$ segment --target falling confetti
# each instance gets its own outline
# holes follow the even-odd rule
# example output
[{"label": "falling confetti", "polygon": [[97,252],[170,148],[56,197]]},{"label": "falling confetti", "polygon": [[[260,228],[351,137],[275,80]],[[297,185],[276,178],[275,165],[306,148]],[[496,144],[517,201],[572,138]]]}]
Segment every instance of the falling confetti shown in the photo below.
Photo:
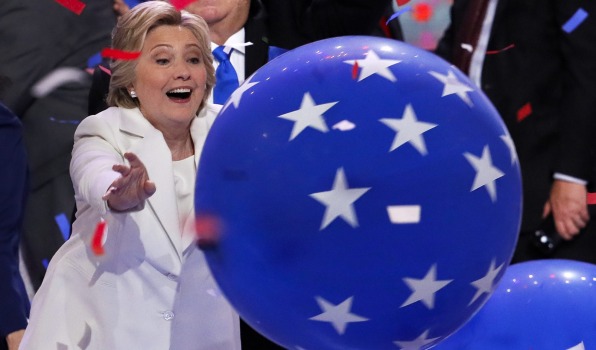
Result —
[{"label": "falling confetti", "polygon": [[111,70],[101,65],[98,66],[99,68],[100,69],[107,74],[111,76]]},{"label": "falling confetti", "polygon": [[412,9],[412,7],[408,5],[408,6],[405,7],[401,9],[396,12],[391,16],[390,17],[386,22],[386,24],[387,24],[402,14],[408,11],[411,11]]},{"label": "falling confetti", "polygon": [[90,78],[89,77],[88,73],[80,69],[71,67],[63,67],[52,71],[34,85],[31,90],[32,95],[37,98],[42,98],[50,93],[58,87],[67,83],[81,83]]},{"label": "falling confetti", "polygon": [[113,49],[109,48],[106,48],[101,51],[101,56],[107,58],[125,60],[132,60],[136,59],[140,56],[141,52],[131,52]]},{"label": "falling confetti", "polygon": [[181,10],[185,8],[191,3],[195,2],[197,0],[170,0],[170,2],[176,9]]},{"label": "falling confetti", "polygon": [[104,255],[105,252],[103,247],[103,243],[106,225],[106,221],[102,220],[97,224],[95,231],[93,235],[91,244],[91,248],[94,254],[99,256]]},{"label": "falling confetti", "polygon": [[592,205],[596,204],[596,193],[587,193],[587,203],[588,205]]},{"label": "falling confetti", "polygon": [[221,225],[220,221],[217,217],[209,215],[203,215],[196,218],[195,223],[196,232],[197,238],[197,245],[202,249],[207,249],[212,248],[216,246],[219,240],[221,232]]},{"label": "falling confetti", "polygon": [[86,4],[78,0],[54,0],[58,3],[74,13],[78,15],[80,15],[86,6]]},{"label": "falling confetti", "polygon": [[511,44],[501,49],[497,50],[488,50],[486,51],[486,55],[497,54],[511,49],[515,47],[515,44]]},{"label": "falling confetti", "polygon": [[532,112],[532,108],[530,103],[527,103],[519,109],[517,113],[517,121],[520,122],[522,121],[529,116]]},{"label": "falling confetti", "polygon": [[579,8],[575,13],[562,27],[565,32],[570,33],[576,29],[588,16],[587,12],[581,8]]},{"label": "falling confetti", "polygon": [[402,6],[408,3],[409,2],[411,1],[409,0],[396,0],[396,2],[398,6]]},{"label": "falling confetti", "polygon": [[419,22],[428,22],[431,18],[433,14],[433,7],[426,3],[419,3],[414,6],[412,14],[413,19]]},{"label": "falling confetti", "polygon": [[352,70],[352,79],[354,79],[354,80],[358,78],[358,74],[359,70],[358,62],[356,61],[355,60]]},{"label": "falling confetti", "polygon": [[61,213],[57,215],[56,215],[54,219],[60,230],[63,237],[65,241],[69,239],[70,233],[70,223],[68,219],[65,214],[66,213]]}]

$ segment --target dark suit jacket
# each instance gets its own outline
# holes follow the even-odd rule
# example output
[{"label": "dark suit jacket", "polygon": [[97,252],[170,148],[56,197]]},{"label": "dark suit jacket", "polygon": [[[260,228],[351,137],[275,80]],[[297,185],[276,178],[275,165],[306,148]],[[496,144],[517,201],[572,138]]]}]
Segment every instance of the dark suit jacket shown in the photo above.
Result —
[{"label": "dark suit jacket", "polygon": [[68,220],[74,204],[74,193],[68,170],[75,128],[80,120],[87,116],[87,104],[90,81],[62,85],[44,98],[34,98],[30,92],[33,85],[56,68],[63,67],[86,68],[88,59],[110,44],[110,34],[115,22],[111,0],[85,0],[86,7],[81,14],[77,15],[55,1],[39,0],[1,0],[0,8],[0,74],[8,77],[12,82],[3,95],[1,100],[21,119],[31,174],[31,190],[26,210],[23,237],[25,259],[33,287],[38,288],[45,274],[44,262],[49,261],[55,252],[64,242],[63,232],[69,227]]},{"label": "dark suit jacket", "polygon": [[22,229],[24,208],[27,195],[28,175],[27,160],[21,132],[21,124],[17,117],[0,102],[0,226],[0,349],[6,346],[5,341],[6,335],[12,332],[26,327],[29,313],[29,300],[19,272],[19,241]]},{"label": "dark suit jacket", "polygon": [[[495,15],[482,73],[481,87],[500,113],[508,128],[516,146],[522,171],[524,200],[523,205],[522,235],[532,232],[541,223],[542,210],[549,196],[554,173],[557,172],[593,182],[596,121],[596,18],[590,14],[596,13],[596,2],[580,0],[499,0]],[[437,53],[448,60],[452,60],[455,50],[459,49],[461,43],[457,42],[457,34],[464,22],[463,18],[466,6],[471,0],[456,0],[451,10],[452,22],[437,48]],[[563,27],[581,7],[590,15],[571,32],[564,31]],[[518,120],[518,113],[524,106],[532,112],[525,118]],[[596,261],[596,255],[593,251],[590,258]]]},{"label": "dark suit jacket", "polygon": [[[386,0],[252,0],[248,19],[245,25],[245,40],[254,44],[246,47],[245,62],[245,72],[247,77],[268,62],[271,49],[276,48],[289,50],[308,43],[326,38],[347,35],[367,35],[375,32],[383,15],[387,13],[391,7],[391,2]],[[94,71],[93,83],[89,95],[89,115],[96,114],[108,107],[104,101],[109,87],[109,75],[99,68]],[[403,39],[399,22],[395,20],[390,23],[389,30],[394,39]]]}]

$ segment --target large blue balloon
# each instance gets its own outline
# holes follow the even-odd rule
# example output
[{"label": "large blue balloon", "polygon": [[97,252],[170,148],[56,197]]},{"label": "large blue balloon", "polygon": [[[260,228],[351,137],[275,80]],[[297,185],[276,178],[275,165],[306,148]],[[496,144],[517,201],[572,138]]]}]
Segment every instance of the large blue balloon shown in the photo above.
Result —
[{"label": "large blue balloon", "polygon": [[520,219],[521,179],[516,155],[504,123],[486,97],[460,72],[437,56],[399,41],[370,37],[340,37],[312,43],[284,54],[261,68],[233,94],[213,125],[205,145],[199,167],[196,190],[196,210],[199,226],[219,227],[219,242],[206,252],[209,265],[224,294],[247,322],[275,342],[292,349],[376,349],[423,348],[433,345],[460,327],[481,307],[506,269],[515,245]]},{"label": "large blue balloon", "polygon": [[464,327],[435,348],[443,350],[447,349],[460,350],[472,349],[495,350],[510,349],[579,350],[596,348],[596,265],[570,260],[536,260],[513,265],[508,268],[498,287],[486,304]]}]

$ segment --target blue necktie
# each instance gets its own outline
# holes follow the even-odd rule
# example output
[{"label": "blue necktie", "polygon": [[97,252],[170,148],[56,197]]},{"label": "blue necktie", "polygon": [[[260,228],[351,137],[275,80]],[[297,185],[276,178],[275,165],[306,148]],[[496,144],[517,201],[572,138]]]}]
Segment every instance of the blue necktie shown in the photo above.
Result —
[{"label": "blue necktie", "polygon": [[213,90],[213,101],[217,104],[224,104],[225,102],[235,89],[239,87],[238,77],[234,68],[230,61],[230,57],[232,49],[227,54],[224,50],[225,46],[218,46],[212,53],[219,63],[215,73],[216,79],[216,83]]}]

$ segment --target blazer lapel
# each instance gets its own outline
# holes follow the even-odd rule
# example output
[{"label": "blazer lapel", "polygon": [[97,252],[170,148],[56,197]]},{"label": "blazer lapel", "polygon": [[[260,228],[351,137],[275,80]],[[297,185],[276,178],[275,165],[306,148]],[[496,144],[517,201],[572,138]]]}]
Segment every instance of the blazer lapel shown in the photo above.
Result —
[{"label": "blazer lapel", "polygon": [[121,126],[121,131],[129,135],[139,137],[138,141],[131,145],[129,151],[135,153],[144,164],[148,172],[150,180],[154,182],[157,190],[148,200],[146,204],[155,215],[180,259],[182,255],[181,233],[179,225],[178,211],[174,186],[171,152],[167,146],[160,131],[154,128],[142,115],[138,109],[124,110]]},{"label": "blazer lapel", "polygon": [[[198,117],[194,119],[191,125],[191,136],[193,140],[195,155],[194,154],[195,164],[199,165],[200,158],[208,132],[216,117],[219,111],[219,106],[207,104],[201,111]],[[194,211],[187,220],[184,225],[185,229],[182,235],[181,251],[185,253],[189,246],[195,242],[196,233],[195,230],[195,216]],[[194,210],[194,202],[193,204],[193,212]]]},{"label": "blazer lapel", "polygon": [[244,27],[245,29],[245,41],[254,43],[251,45],[246,47],[245,56],[245,75],[247,78],[266,63],[268,59],[268,40],[266,26],[263,13],[258,2],[253,1],[251,4],[251,15]]}]

